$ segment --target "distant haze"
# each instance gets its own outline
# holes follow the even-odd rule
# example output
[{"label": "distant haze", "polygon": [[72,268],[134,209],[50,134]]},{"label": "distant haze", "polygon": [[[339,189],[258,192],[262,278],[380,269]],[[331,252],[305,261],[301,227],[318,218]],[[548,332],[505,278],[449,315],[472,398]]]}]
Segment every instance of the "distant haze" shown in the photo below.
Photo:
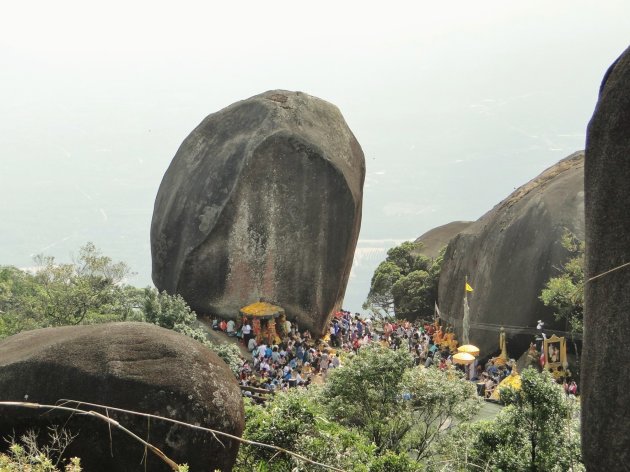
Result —
[{"label": "distant haze", "polygon": [[371,273],[392,245],[416,238],[430,228],[455,220],[475,220],[513,190],[565,156],[584,147],[585,128],[595,105],[600,81],[609,64],[629,45],[630,3],[622,0],[504,2],[495,0],[434,2],[291,2],[179,2],[166,9],[158,2],[111,2],[96,4],[81,1],[15,2],[4,6],[0,23],[1,88],[0,141],[0,264],[31,267],[33,254],[46,253],[67,261],[87,241],[92,241],[114,260],[125,260],[138,274],[129,282],[140,286],[151,284],[149,234],[153,203],[162,176],[182,140],[207,115],[236,101],[270,89],[300,90],[337,104],[364,149],[367,164],[362,231],[344,306],[356,312],[366,297]]}]

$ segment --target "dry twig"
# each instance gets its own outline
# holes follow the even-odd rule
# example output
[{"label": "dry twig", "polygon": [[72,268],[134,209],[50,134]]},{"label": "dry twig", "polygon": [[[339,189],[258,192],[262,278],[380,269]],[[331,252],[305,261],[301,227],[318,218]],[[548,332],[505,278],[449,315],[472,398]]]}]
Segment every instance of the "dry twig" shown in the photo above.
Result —
[{"label": "dry twig", "polygon": [[295,452],[277,446],[249,440],[227,433],[213,429],[187,423],[178,420],[150,414],[93,403],[85,402],[69,399],[63,399],[59,401],[64,405],[70,403],[77,404],[76,408],[57,405],[48,405],[26,402],[12,402],[0,401],[0,406],[12,406],[17,407],[57,409],[68,411],[91,416],[104,420],[123,430],[146,446],[155,454],[172,467],[174,471],[179,471],[178,466],[161,451],[122,426],[117,422],[108,418],[105,416],[92,410],[86,411],[78,408],[81,405],[135,415],[160,420],[211,433],[216,440],[223,445],[223,443],[216,436],[221,436],[246,444],[269,449],[292,456],[302,461],[330,470],[337,472],[345,472],[344,470],[336,467],[315,461]]},{"label": "dry twig", "polygon": [[50,405],[27,402],[19,402],[1,401],[0,405],[12,407],[22,407],[36,409],[61,410],[82,415],[94,417],[106,422],[109,426],[113,426],[119,429],[129,435],[133,438],[140,442],[171,468],[175,472],[179,471],[179,466],[164,454],[160,449],[145,441],[134,433],[123,426],[118,422],[102,414],[92,410],[88,411],[57,405]]}]

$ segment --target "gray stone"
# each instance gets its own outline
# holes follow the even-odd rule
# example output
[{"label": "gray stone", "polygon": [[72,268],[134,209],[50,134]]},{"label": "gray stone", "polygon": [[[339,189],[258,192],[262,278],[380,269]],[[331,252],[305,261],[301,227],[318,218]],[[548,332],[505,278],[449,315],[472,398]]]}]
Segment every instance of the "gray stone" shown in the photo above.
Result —
[{"label": "gray stone", "polygon": [[341,306],[360,228],[365,162],[361,148],[336,106],[301,92],[270,91],[232,105],[207,117],[183,142],[165,174],[156,198],[151,231],[154,284],[161,290],[181,294],[197,313],[234,318],[242,306],[265,298],[284,307],[290,320],[298,320],[300,328],[308,328],[318,334],[323,331],[330,315]]},{"label": "gray stone", "polygon": [[630,364],[626,347],[630,338],[630,267],[626,267],[588,282],[590,278],[608,271],[630,261],[630,115],[630,47],[610,68],[604,78],[594,114],[588,126],[585,167],[586,254],[585,319],[581,382],[582,396],[582,440],[584,461],[589,471],[630,470]]},{"label": "gray stone", "polygon": [[[0,399],[7,401],[23,401],[27,394],[29,403],[54,404],[61,399],[72,399],[158,415],[219,430],[239,436],[244,429],[244,411],[239,387],[233,374],[224,362],[200,343],[180,334],[146,323],[116,323],[110,324],[39,329],[18,334],[0,342]],[[108,426],[98,419],[57,411],[24,408],[18,409],[0,407],[0,437],[19,436],[29,429],[36,429],[45,434],[49,425],[60,425],[78,435],[66,451],[66,456],[80,456],[85,471],[169,471],[168,467],[149,452],[147,468],[141,462],[145,447],[114,427],[110,433]],[[221,439],[225,446],[220,445],[210,434],[162,421],[152,420],[147,429],[147,418],[111,411],[107,414],[139,436],[149,441],[178,463],[188,463],[192,470],[231,470],[238,451],[238,441]]]},{"label": "gray stone", "polygon": [[471,221],[454,221],[427,231],[415,240],[416,243],[422,243],[422,247],[420,253],[425,256],[434,259],[438,256],[440,250],[446,246],[452,238],[474,223]]},{"label": "gray stone", "polygon": [[[481,349],[481,356],[489,355],[498,349],[499,326],[535,328],[537,319],[545,320],[546,328],[565,327],[555,322],[551,309],[545,307],[538,298],[547,280],[552,276],[558,275],[558,269],[569,255],[561,244],[561,238],[566,228],[583,240],[584,234],[583,152],[577,152],[561,161],[518,189],[487,213],[452,239],[445,254],[439,284],[439,306],[444,316],[452,320],[461,339],[461,326],[463,314],[463,300],[466,275],[474,291],[468,295],[470,310],[470,341]],[[527,348],[533,335],[515,335],[508,330],[509,351],[516,355]]]}]

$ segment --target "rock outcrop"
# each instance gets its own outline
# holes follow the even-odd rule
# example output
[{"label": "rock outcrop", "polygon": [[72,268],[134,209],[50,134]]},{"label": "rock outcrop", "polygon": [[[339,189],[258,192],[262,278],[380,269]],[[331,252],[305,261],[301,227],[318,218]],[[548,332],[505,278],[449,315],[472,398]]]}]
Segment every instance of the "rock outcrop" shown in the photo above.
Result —
[{"label": "rock outcrop", "polygon": [[[500,326],[535,328],[537,319],[545,320],[547,329],[556,326],[552,313],[538,298],[547,280],[558,273],[557,268],[567,259],[567,251],[561,246],[561,238],[566,228],[583,240],[584,232],[583,152],[577,152],[556,164],[528,183],[518,188],[507,198],[451,240],[445,253],[439,284],[439,306],[443,315],[455,325],[457,334],[461,336],[465,276],[475,291],[468,296],[470,308],[470,341],[481,349],[483,356],[498,350],[498,331]],[[511,351],[525,350],[532,338],[531,334],[520,336],[513,335],[517,330],[507,330]]]},{"label": "rock outcrop", "polygon": [[[239,436],[244,428],[244,415],[240,389],[229,367],[210,350],[188,337],[147,323],[116,323],[111,324],[40,329],[21,333],[0,342],[0,399],[7,401],[25,401],[53,405],[62,398],[100,404],[162,416],[227,432]],[[98,472],[125,471],[169,471],[169,467],[149,452],[147,466],[141,463],[145,447],[116,428],[109,429],[105,423],[93,417],[75,415],[65,412],[25,408],[17,409],[0,406],[0,437],[19,436],[27,430],[36,429],[46,434],[48,425],[60,425],[78,435],[68,448],[65,455],[81,457],[85,470]],[[164,421],[151,420],[148,430],[146,418],[109,411],[108,415],[142,438],[148,440],[177,463],[188,463],[192,470],[231,470],[238,450],[238,442],[221,438],[224,447],[207,433]]]},{"label": "rock outcrop", "polygon": [[301,92],[270,91],[232,105],[207,117],[183,142],[165,174],[156,198],[151,230],[154,284],[161,290],[181,295],[197,313],[236,317],[240,307],[264,298],[284,307],[289,319],[298,321],[300,328],[308,328],[319,334],[323,331],[330,315],[342,304],[360,228],[365,162],[361,148],[336,106]]},{"label": "rock outcrop", "polygon": [[[581,379],[582,401],[582,445],[584,461],[588,471],[629,470],[630,461],[630,366],[625,349],[630,337],[630,266],[606,273],[630,261],[630,144],[630,47],[606,72],[594,114],[588,126],[585,165],[586,258],[585,269],[585,319]],[[604,273],[600,278],[590,279]]]},{"label": "rock outcrop", "polygon": [[448,245],[451,239],[474,223],[471,221],[454,221],[429,230],[416,239],[415,242],[423,245],[420,253],[428,257],[433,259],[437,257],[441,249]]}]

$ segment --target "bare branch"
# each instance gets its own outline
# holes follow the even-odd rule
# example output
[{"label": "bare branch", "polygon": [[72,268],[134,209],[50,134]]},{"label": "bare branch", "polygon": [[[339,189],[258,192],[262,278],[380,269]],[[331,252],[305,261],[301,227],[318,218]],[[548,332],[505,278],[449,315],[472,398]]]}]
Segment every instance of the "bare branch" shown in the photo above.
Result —
[{"label": "bare branch", "polygon": [[322,463],[317,462],[299,454],[274,445],[267,444],[249,440],[224,432],[200,426],[187,423],[177,420],[160,416],[98,404],[68,399],[61,399],[62,404],[75,403],[77,408],[55,405],[49,405],[27,402],[20,402],[0,401],[0,406],[23,407],[37,409],[43,408],[52,410],[57,409],[95,417],[103,420],[124,431],[143,444],[159,457],[172,467],[175,466],[174,471],[179,471],[178,466],[165,455],[159,449],[143,440],[133,433],[120,425],[119,423],[97,412],[90,410],[89,411],[78,409],[78,406],[84,405],[92,407],[146,417],[178,424],[189,428],[209,432],[216,438],[217,435],[231,439],[249,445],[266,448],[290,455],[300,460],[320,467],[338,472],[347,472],[342,469]]}]

